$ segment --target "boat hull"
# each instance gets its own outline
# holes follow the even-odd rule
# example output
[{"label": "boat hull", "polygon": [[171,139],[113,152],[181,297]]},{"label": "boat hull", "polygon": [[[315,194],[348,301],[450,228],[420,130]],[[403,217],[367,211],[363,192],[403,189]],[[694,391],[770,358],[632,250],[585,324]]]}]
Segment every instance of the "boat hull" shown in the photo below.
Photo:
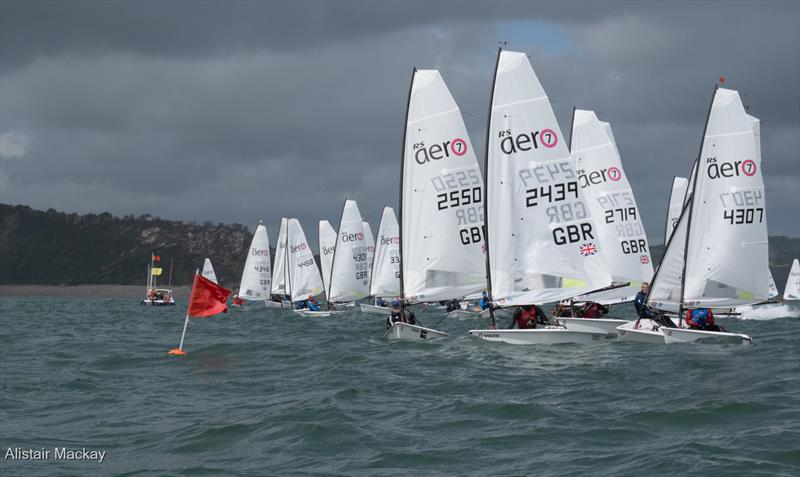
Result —
[{"label": "boat hull", "polygon": [[399,322],[394,324],[384,333],[384,338],[396,340],[427,341],[433,339],[438,339],[450,336],[447,333],[429,328],[427,328],[420,326]]},{"label": "boat hull", "polygon": [[564,344],[568,343],[575,344],[590,344],[601,341],[605,339],[605,333],[575,331],[559,327],[559,328],[526,329],[522,330],[515,329],[497,330],[470,330],[469,334],[475,337],[488,341],[502,342],[510,344],[521,345],[541,345]]},{"label": "boat hull", "polygon": [[479,316],[479,314],[475,312],[461,309],[457,309],[446,313],[444,316],[447,318],[467,318],[471,319]]},{"label": "boat hull", "polygon": [[664,336],[661,331],[661,327],[649,319],[641,319],[638,328],[636,328],[636,321],[629,322],[617,327],[618,338],[620,341],[645,343],[654,344],[665,344]]},{"label": "boat hull", "polygon": [[296,313],[304,316],[311,317],[328,317],[336,314],[336,310],[327,310],[315,311],[302,309],[300,310],[292,310]]},{"label": "boat hull", "polygon": [[711,341],[723,343],[732,343],[741,342],[741,344],[752,344],[752,338],[743,334],[724,332],[707,331],[690,329],[662,328],[662,332],[666,343],[684,343],[704,341]]},{"label": "boat hull", "polygon": [[386,316],[390,313],[390,307],[383,307],[375,305],[365,304],[360,304],[360,309],[362,313],[378,314]]},{"label": "boat hull", "polygon": [[626,320],[603,318],[561,317],[563,318],[557,318],[557,322],[572,330],[604,333],[609,336],[618,336],[617,328],[629,322]]},{"label": "boat hull", "polygon": [[141,303],[142,305],[153,306],[174,306],[175,304],[174,300],[170,301],[158,300],[152,300],[144,299]]}]

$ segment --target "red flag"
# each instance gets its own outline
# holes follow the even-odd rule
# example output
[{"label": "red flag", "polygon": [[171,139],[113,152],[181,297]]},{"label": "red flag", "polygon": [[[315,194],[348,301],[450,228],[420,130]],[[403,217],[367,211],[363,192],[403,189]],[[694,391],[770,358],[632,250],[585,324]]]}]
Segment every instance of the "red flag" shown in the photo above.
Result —
[{"label": "red flag", "polygon": [[152,257],[153,261],[160,261],[160,256],[153,254]]},{"label": "red flag", "polygon": [[196,273],[194,280],[188,311],[188,315],[198,318],[209,317],[219,313],[227,313],[227,306],[226,302],[231,293],[231,290],[226,289]]}]

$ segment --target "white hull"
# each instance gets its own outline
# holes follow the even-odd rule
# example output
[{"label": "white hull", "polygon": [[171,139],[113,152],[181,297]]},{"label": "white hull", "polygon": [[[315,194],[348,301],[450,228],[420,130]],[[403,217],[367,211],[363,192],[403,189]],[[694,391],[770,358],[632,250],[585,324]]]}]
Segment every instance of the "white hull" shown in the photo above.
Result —
[{"label": "white hull", "polygon": [[447,313],[444,316],[448,318],[470,318],[470,319],[478,317],[479,315],[477,312],[470,311],[458,309]]},{"label": "white hull", "polygon": [[266,300],[265,302],[264,300],[265,307],[270,308],[282,308],[283,306],[281,302],[277,302],[270,300]]},{"label": "white hull", "polygon": [[143,300],[142,300],[141,304],[145,305],[154,306],[170,306],[175,305],[175,304],[174,300],[164,301],[166,300],[159,299],[153,300],[145,299]]},{"label": "white hull", "polygon": [[414,325],[399,322],[393,324],[391,328],[388,329],[384,335],[384,338],[391,339],[424,341],[432,339],[444,338],[449,336],[447,333],[432,329]]},{"label": "white hull", "polygon": [[660,329],[661,327],[654,322],[648,319],[640,319],[638,328],[636,328],[637,321],[628,322],[618,327],[617,328],[618,337],[620,341],[659,344],[665,344],[664,336]]},{"label": "white hull", "polygon": [[602,333],[613,336],[618,336],[617,328],[629,322],[627,320],[600,318],[558,317],[557,322],[567,327],[567,329],[579,331]]},{"label": "white hull", "polygon": [[539,344],[546,345],[570,343],[581,344],[589,344],[600,341],[605,339],[605,333],[584,332],[559,328],[526,329],[522,330],[515,329],[495,330],[470,330],[469,334],[484,340],[520,345],[532,345]]},{"label": "white hull", "polygon": [[383,307],[375,305],[364,304],[360,304],[360,309],[362,313],[378,314],[386,316],[390,313],[390,307]]},{"label": "white hull", "polygon": [[293,310],[295,313],[310,317],[327,317],[331,316],[337,312],[334,310],[327,310],[315,311],[304,309],[299,310]]},{"label": "white hull", "polygon": [[724,342],[741,342],[741,344],[751,344],[752,340],[748,335],[724,332],[707,331],[688,329],[666,328],[662,328],[662,332],[666,343],[684,343],[708,340]]}]

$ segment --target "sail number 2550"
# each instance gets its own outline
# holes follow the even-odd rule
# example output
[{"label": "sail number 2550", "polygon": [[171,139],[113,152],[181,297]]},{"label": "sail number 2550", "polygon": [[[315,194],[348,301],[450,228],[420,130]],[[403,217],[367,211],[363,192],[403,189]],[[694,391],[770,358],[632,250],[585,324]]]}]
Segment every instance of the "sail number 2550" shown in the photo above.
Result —
[{"label": "sail number 2550", "polygon": [[482,190],[479,186],[472,188],[468,188],[437,194],[437,204],[438,210],[444,210],[448,208],[453,208],[482,202]]}]

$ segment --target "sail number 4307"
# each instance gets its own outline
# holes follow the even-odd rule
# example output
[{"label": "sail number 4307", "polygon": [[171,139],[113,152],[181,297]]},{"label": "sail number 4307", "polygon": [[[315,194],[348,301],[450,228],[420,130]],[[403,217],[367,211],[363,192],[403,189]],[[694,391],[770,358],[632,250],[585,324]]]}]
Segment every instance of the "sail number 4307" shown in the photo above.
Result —
[{"label": "sail number 4307", "polygon": [[763,220],[763,213],[764,209],[759,207],[760,208],[739,208],[723,210],[723,220],[727,220],[731,224],[742,224],[761,223]]}]

